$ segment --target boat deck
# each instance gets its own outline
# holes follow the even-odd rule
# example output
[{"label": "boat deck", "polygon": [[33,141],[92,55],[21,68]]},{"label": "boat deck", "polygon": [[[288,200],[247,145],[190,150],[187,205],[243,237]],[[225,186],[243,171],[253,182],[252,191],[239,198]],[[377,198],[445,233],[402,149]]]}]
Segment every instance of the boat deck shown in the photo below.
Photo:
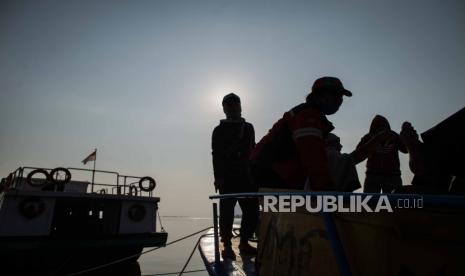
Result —
[{"label": "boat deck", "polygon": [[[236,254],[236,260],[224,259],[220,256],[219,264],[215,264],[214,230],[212,228],[206,235],[201,238],[199,245],[200,254],[210,275],[218,275],[225,276],[223,275],[234,276],[253,276],[257,275],[255,267],[255,256],[245,255],[241,255],[238,249],[240,239],[238,235],[235,235],[232,240],[232,247]],[[223,251],[223,246],[221,242],[219,244],[219,252]],[[257,243],[251,242],[252,246],[256,247]]]}]

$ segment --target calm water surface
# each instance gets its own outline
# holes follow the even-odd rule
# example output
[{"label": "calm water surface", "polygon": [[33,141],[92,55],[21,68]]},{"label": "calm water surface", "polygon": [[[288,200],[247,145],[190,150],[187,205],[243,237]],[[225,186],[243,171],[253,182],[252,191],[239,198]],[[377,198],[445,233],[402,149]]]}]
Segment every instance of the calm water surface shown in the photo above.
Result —
[{"label": "calm water surface", "polygon": [[[164,248],[142,255],[139,259],[140,268],[142,275],[149,275],[161,273],[176,272],[180,271],[187,260],[197,241],[201,234],[187,239]],[[172,241],[202,229],[213,225],[211,218],[176,217],[162,217],[162,223],[165,229],[168,233],[168,242]],[[206,269],[197,249],[196,250],[186,270]],[[208,275],[207,271],[199,272],[185,274],[188,275],[196,276],[203,275]]]}]

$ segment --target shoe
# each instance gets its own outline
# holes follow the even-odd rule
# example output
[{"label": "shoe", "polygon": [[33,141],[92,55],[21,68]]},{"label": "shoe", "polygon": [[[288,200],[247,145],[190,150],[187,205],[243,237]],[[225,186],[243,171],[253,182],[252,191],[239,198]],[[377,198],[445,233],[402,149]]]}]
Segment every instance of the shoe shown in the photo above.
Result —
[{"label": "shoe", "polygon": [[224,246],[224,250],[222,250],[221,254],[223,258],[223,259],[227,259],[236,260],[236,255],[231,246]]},{"label": "shoe", "polygon": [[249,244],[250,243],[244,242],[246,243],[240,243],[238,247],[240,251],[241,254],[248,255],[257,255],[257,249]]}]

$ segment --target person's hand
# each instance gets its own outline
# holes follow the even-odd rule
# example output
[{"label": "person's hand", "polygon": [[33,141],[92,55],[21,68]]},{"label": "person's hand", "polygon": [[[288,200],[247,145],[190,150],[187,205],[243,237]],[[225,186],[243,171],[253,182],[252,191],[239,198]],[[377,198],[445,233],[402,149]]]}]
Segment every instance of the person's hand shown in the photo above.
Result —
[{"label": "person's hand", "polygon": [[375,138],[377,143],[388,144],[393,143],[397,137],[397,133],[391,130],[385,130],[387,131],[383,131],[376,135]]},{"label": "person's hand", "polygon": [[410,122],[405,122],[402,124],[402,128],[400,134],[400,138],[401,140],[407,147],[419,141],[419,137],[416,131],[413,127]]},{"label": "person's hand", "polygon": [[224,179],[222,178],[217,178],[216,180],[215,178],[214,184],[215,188],[215,192],[221,191],[224,184]]}]

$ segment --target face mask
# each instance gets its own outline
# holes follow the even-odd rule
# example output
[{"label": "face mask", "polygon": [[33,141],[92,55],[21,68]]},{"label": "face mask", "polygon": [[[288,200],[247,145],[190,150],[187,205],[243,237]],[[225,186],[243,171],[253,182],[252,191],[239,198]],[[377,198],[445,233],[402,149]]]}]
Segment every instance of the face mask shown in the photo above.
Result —
[{"label": "face mask", "polygon": [[339,110],[339,106],[333,105],[325,104],[320,106],[321,112],[322,112],[326,115],[331,115],[335,113]]},{"label": "face mask", "polygon": [[330,97],[326,96],[328,97],[323,97],[318,100],[318,105],[321,111],[326,115],[331,115],[337,112],[342,103],[342,98]]}]

